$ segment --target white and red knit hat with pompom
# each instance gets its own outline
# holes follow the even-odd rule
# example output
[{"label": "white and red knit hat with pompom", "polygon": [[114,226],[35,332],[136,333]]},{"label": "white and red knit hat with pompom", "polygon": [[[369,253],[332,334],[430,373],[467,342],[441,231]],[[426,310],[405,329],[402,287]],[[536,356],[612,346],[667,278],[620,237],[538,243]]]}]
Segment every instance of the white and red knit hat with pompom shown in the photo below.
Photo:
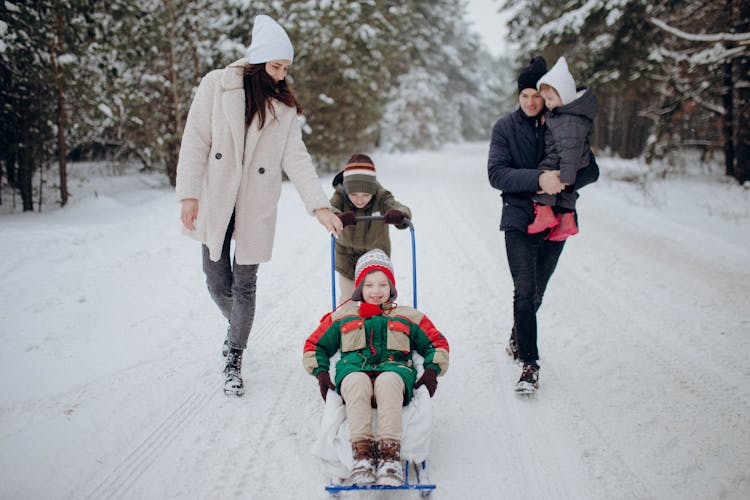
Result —
[{"label": "white and red knit hat with pompom", "polygon": [[352,299],[356,301],[363,301],[362,288],[365,276],[372,271],[381,271],[385,274],[391,284],[390,301],[396,300],[397,294],[393,265],[389,258],[383,250],[375,248],[362,255],[358,260],[355,267],[355,289],[352,295]]}]

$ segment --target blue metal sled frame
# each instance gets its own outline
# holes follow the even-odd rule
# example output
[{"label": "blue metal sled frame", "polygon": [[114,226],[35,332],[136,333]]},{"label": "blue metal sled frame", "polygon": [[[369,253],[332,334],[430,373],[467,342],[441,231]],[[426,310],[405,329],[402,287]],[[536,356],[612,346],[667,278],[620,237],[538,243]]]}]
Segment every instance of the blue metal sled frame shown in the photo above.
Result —
[{"label": "blue metal sled frame", "polygon": [[419,468],[426,470],[426,462],[424,461],[419,465],[414,464],[417,472],[417,483],[409,483],[410,460],[405,461],[405,481],[403,485],[399,486],[390,486],[373,484],[367,485],[328,485],[325,489],[335,497],[340,493],[346,491],[390,490],[418,490],[422,496],[428,496],[436,488],[436,484],[419,483]]}]

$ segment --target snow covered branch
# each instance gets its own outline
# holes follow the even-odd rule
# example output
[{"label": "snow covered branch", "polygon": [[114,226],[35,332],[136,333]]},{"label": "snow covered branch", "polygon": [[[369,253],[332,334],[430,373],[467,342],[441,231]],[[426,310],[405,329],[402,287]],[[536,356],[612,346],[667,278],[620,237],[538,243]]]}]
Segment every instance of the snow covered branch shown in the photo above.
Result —
[{"label": "snow covered branch", "polygon": [[665,31],[673,35],[688,41],[711,42],[720,42],[725,41],[730,42],[734,42],[742,44],[750,44],[750,33],[728,33],[706,34],[694,34],[685,32],[677,28],[673,27],[662,21],[656,18],[650,18],[649,21],[653,24]]},{"label": "snow covered branch", "polygon": [[707,65],[726,62],[743,53],[747,50],[745,47],[735,47],[731,49],[727,49],[723,44],[718,43],[706,49],[690,54],[683,52],[670,50],[660,47],[653,51],[650,58],[657,61],[667,58],[671,59],[679,63],[687,63],[693,65]]}]

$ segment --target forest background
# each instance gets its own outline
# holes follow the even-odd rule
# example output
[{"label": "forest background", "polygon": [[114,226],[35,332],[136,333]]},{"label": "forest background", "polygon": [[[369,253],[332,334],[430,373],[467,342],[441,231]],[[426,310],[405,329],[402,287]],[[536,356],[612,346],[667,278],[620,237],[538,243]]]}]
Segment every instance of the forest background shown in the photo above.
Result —
[{"label": "forest background", "polygon": [[644,0],[497,1],[497,10],[507,13],[508,50],[492,54],[467,22],[465,0],[394,1],[288,0],[7,0],[0,4],[0,202],[26,212],[43,206],[43,196],[58,196],[60,206],[68,203],[67,162],[85,160],[107,160],[114,170],[136,161],[145,171],[162,170],[173,185],[182,131],[193,93],[203,74],[241,58],[250,40],[253,18],[262,12],[275,18],[287,29],[295,47],[295,60],[288,78],[304,107],[304,139],[320,171],[337,171],[353,151],[436,149],[449,142],[488,140],[494,120],[517,107],[515,75],[534,55],[543,54],[550,65],[565,54],[577,83],[593,87],[600,105],[593,144],[598,154],[641,159],[661,170],[655,175],[680,174],[685,150],[694,150],[704,163],[722,162],[725,174],[741,183],[750,182],[750,2],[739,0],[648,1]]}]

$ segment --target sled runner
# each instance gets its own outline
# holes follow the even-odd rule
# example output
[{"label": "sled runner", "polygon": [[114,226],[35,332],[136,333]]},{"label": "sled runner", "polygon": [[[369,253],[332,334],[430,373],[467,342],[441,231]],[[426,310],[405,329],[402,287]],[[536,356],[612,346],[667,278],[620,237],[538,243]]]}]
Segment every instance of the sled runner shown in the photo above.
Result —
[{"label": "sled runner", "polygon": [[[342,491],[379,490],[418,490],[422,496],[429,496],[437,486],[428,482],[426,461],[423,461],[419,464],[406,460],[404,470],[404,484],[400,486],[390,486],[373,484],[369,485],[345,485],[341,484],[335,485],[330,485],[325,488],[331,495],[337,497]],[[412,464],[416,478],[416,483],[410,483],[410,472]]]},{"label": "sled runner", "polygon": [[[349,491],[418,490],[422,496],[428,496],[437,486],[429,482],[427,461],[424,457],[429,444],[429,430],[419,429],[420,436],[410,441],[413,436],[405,436],[402,442],[402,456],[404,460],[404,483],[399,486],[373,484],[359,485],[344,484],[343,479],[335,478],[324,489],[332,495],[337,497],[340,493]],[[417,421],[428,422],[431,429],[432,416],[430,406],[430,398],[427,391],[423,386],[414,396],[411,402],[405,408],[405,418],[404,431],[408,430],[410,421]],[[406,219],[411,234],[413,307],[417,308],[416,260],[414,227],[410,220]],[[336,309],[335,239],[331,235],[331,271],[332,293],[332,310]],[[326,413],[324,420],[333,412],[337,411],[333,405],[333,400],[341,398],[331,390],[328,394]],[[384,216],[362,216],[355,219],[359,221],[384,221]],[[416,454],[410,457],[408,452],[409,448],[413,449]],[[339,409],[339,414],[343,411]]]}]

